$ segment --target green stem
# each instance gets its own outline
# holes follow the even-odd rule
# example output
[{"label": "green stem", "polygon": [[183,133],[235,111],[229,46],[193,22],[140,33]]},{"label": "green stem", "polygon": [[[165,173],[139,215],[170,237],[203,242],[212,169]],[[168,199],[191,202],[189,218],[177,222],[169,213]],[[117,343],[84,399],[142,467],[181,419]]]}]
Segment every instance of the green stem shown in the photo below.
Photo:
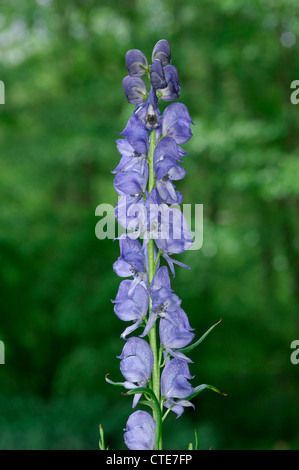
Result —
[{"label": "green stem", "polygon": [[[156,325],[155,324],[149,333],[149,340],[151,348],[153,352],[154,359],[152,375],[152,386],[158,402],[160,403],[160,372],[159,355],[157,341]],[[155,130],[152,131],[150,138],[150,149],[148,162],[149,166],[149,174],[148,193],[150,193],[154,187],[155,181],[154,177],[153,156],[156,142]],[[152,238],[148,241],[148,285],[150,286],[156,270],[156,266],[154,256],[154,242]],[[162,432],[159,441],[155,445],[156,450],[162,450]],[[153,416],[158,426],[158,420],[161,420],[161,416],[158,416],[158,413],[154,411]],[[149,297],[149,312],[151,311],[152,305],[151,297]]]}]

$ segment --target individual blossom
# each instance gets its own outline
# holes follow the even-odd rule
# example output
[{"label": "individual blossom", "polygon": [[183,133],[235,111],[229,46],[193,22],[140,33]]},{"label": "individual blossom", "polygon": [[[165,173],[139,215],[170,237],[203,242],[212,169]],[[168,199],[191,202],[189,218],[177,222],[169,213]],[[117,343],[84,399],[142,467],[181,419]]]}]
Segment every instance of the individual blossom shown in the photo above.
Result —
[{"label": "individual blossom", "polygon": [[179,306],[176,310],[171,313],[171,321],[165,317],[160,320],[159,331],[160,339],[160,343],[164,350],[164,355],[170,355],[179,359],[184,360],[188,362],[193,362],[179,350],[188,345],[193,339],[195,335],[192,333],[188,318],[186,314]]},{"label": "individual blossom", "polygon": [[113,265],[113,269],[118,276],[126,278],[133,276],[134,280],[129,291],[132,292],[137,284],[141,282],[145,287],[147,280],[147,271],[146,266],[145,253],[139,241],[137,240],[132,240],[129,238],[119,239],[120,251],[120,255],[117,261],[115,261]]},{"label": "individual blossom", "polygon": [[154,450],[155,430],[155,422],[150,414],[141,410],[139,410],[131,414],[126,424],[124,438],[126,446],[131,450]]},{"label": "individual blossom", "polygon": [[132,104],[138,104],[142,102],[147,99],[147,91],[145,83],[140,77],[134,76],[133,77],[128,75],[124,78],[122,83],[123,85],[123,89],[128,102]]},{"label": "individual blossom", "polygon": [[146,288],[139,283],[132,291],[132,285],[133,281],[129,280],[125,280],[120,283],[117,295],[114,301],[113,300],[115,315],[123,321],[134,321],[133,325],[127,327],[121,335],[122,339],[126,339],[126,336],[138,328],[144,321],[146,317],[148,308],[148,293]]},{"label": "individual blossom", "polygon": [[189,114],[187,107],[182,103],[171,103],[164,111],[162,117],[161,132],[164,137],[171,137],[175,140],[178,145],[183,144],[187,142],[192,136],[192,132],[190,127],[193,123]]},{"label": "individual blossom", "polygon": [[172,359],[167,358],[165,366],[161,375],[161,395],[164,401],[164,407],[169,408],[177,414],[177,418],[181,416],[184,410],[184,407],[195,407],[191,402],[186,399],[193,393],[194,389],[188,381],[188,379],[192,379],[187,362],[176,358]]},{"label": "individual blossom", "polygon": [[163,66],[165,66],[171,63],[171,49],[169,44],[167,40],[164,39],[160,39],[155,45],[153,49],[152,56],[153,63],[155,59],[159,59],[161,62]]},{"label": "individual blossom", "polygon": [[155,59],[152,64],[150,70],[150,80],[152,87],[156,90],[164,88],[168,85],[165,78],[164,71],[162,64],[162,63],[159,59]]},{"label": "individual blossom", "polygon": [[[128,339],[124,346],[121,355],[117,357],[121,359],[120,368],[122,374],[126,380],[123,384],[124,387],[129,390],[140,387],[146,387],[151,376],[154,358],[151,348],[145,340],[137,337],[133,337]],[[133,400],[133,408],[136,406],[142,394],[136,393]]]},{"label": "individual blossom", "polygon": [[[135,196],[124,195],[118,198],[118,202],[115,208],[115,217],[122,227],[135,232],[138,237],[142,231],[143,232],[147,222],[147,212],[145,206],[145,200],[141,195]],[[135,238],[130,234],[131,239]],[[123,234],[122,239],[127,234]]]},{"label": "individual blossom", "polygon": [[127,52],[125,56],[125,61],[126,67],[130,76],[142,76],[146,74],[148,70],[148,62],[146,57],[143,52],[137,49],[132,49]]},{"label": "individual blossom", "polygon": [[179,204],[183,201],[183,196],[177,191],[175,189],[173,182],[174,181],[183,179],[186,173],[184,168],[177,163],[176,160],[169,156],[165,156],[162,161],[160,160],[154,165],[154,169],[156,177],[156,186],[160,197],[163,202],[170,204]]},{"label": "individual blossom", "polygon": [[155,59],[151,67],[150,72],[150,79],[152,87],[156,90],[158,98],[164,101],[170,101],[178,99],[180,92],[180,83],[178,73],[176,68],[172,65],[168,65],[163,68],[161,61],[159,59]]},{"label": "individual blossom", "polygon": [[129,170],[125,170],[119,171],[116,175],[114,181],[114,188],[120,196],[127,195],[135,197],[143,195],[145,191],[148,180],[148,165],[144,163],[143,159],[136,160]]},{"label": "individual blossom", "polygon": [[156,93],[153,87],[152,87],[148,95],[148,99],[135,107],[134,115],[137,116],[140,121],[143,125],[146,130],[151,132],[159,127],[161,119],[161,114],[159,109],[158,100]]},{"label": "individual blossom", "polygon": [[148,212],[148,231],[145,236],[153,238],[158,248],[169,265],[170,268],[173,275],[175,275],[174,268],[174,264],[176,264],[186,268],[190,268],[188,266],[170,257],[174,254],[180,254],[189,249],[193,243],[193,238],[183,214],[179,209],[174,208],[170,208],[167,204],[159,203],[160,198],[156,188],[151,193],[151,200],[150,209]]},{"label": "individual blossom", "polygon": [[157,272],[154,277],[151,284],[150,289],[150,293],[152,302],[152,306],[148,321],[144,330],[141,336],[142,337],[149,333],[149,332],[155,323],[158,317],[163,318],[167,318],[170,323],[174,320],[172,317],[174,312],[180,307],[181,301],[177,295],[173,293],[170,287],[170,283],[167,266],[162,266]]},{"label": "individual blossom", "polygon": [[141,168],[140,170],[142,174],[144,174],[146,165],[148,167],[147,159],[147,155],[136,152],[130,143],[125,139],[118,139],[116,142],[117,148],[122,157],[119,163],[116,168],[112,172],[112,174],[116,174],[121,171],[128,171],[133,169],[139,166],[139,163],[141,163]]},{"label": "individual blossom", "polygon": [[128,122],[125,128],[120,135],[124,136],[126,140],[138,154],[148,154],[148,132],[141,121],[134,112],[128,121]]}]

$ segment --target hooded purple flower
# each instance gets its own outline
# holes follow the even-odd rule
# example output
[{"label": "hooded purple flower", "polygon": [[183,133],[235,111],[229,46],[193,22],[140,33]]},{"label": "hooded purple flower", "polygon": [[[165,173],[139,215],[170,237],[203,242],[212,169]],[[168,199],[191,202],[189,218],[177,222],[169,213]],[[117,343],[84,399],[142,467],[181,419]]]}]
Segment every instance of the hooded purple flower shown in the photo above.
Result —
[{"label": "hooded purple flower", "polygon": [[132,104],[137,104],[141,103],[145,100],[147,99],[147,91],[145,83],[140,77],[127,75],[129,76],[124,77],[122,84],[123,84],[123,89],[128,102]]},{"label": "hooded purple flower", "polygon": [[120,251],[120,256],[117,261],[113,265],[113,269],[118,276],[123,277],[128,277],[133,276],[134,280],[132,284],[130,289],[130,293],[134,290],[135,286],[140,282],[145,286],[147,281],[147,273],[145,255],[143,248],[138,240],[132,240],[129,238],[119,239]]},{"label": "hooded purple flower", "polygon": [[[147,222],[147,212],[145,206],[145,199],[141,196],[131,196],[125,195],[120,197],[117,204],[115,208],[115,216],[118,222],[126,229],[135,231],[137,238],[141,231],[142,233]],[[130,238],[135,238],[130,233]],[[120,238],[124,238],[125,233]]]},{"label": "hooded purple flower", "polygon": [[148,334],[151,329],[155,323],[158,316],[162,318],[167,318],[169,322],[172,322],[172,314],[180,307],[181,301],[178,296],[173,293],[170,287],[170,282],[169,277],[168,270],[166,266],[162,266],[157,272],[154,277],[151,284],[150,289],[150,293],[152,301],[152,308],[145,328],[143,332],[140,336],[143,337]]},{"label": "hooded purple flower", "polygon": [[152,87],[156,90],[167,87],[167,83],[165,79],[163,67],[161,62],[159,59],[155,59],[152,64],[150,70],[150,80]]},{"label": "hooded purple flower", "polygon": [[171,63],[171,49],[169,44],[167,40],[163,39],[160,39],[155,45],[153,49],[152,56],[152,61],[153,63],[155,59],[159,59],[161,62],[163,66],[165,66]]},{"label": "hooded purple flower", "polygon": [[163,68],[160,59],[155,59],[151,67],[150,72],[150,79],[152,87],[156,90],[158,98],[164,101],[170,101],[174,100],[178,98],[180,93],[180,85],[178,73],[176,68],[172,65],[168,65]]},{"label": "hooded purple flower", "polygon": [[125,58],[126,67],[130,76],[142,76],[146,74],[148,70],[148,62],[146,57],[143,52],[137,49],[133,49],[131,50],[130,50],[126,53]]},{"label": "hooded purple flower", "polygon": [[[191,247],[193,243],[193,239],[184,216],[182,212],[178,209],[172,208],[168,208],[168,214],[165,209],[164,219],[161,225],[164,225],[164,236],[156,239],[155,241],[157,246],[162,252],[162,254],[168,263],[173,275],[175,275],[174,268],[174,264],[190,269],[188,266],[174,259],[170,258],[171,255],[183,253]],[[165,237],[166,229],[166,225],[168,225],[167,230],[169,236]]]},{"label": "hooded purple flower", "polygon": [[135,330],[144,320],[147,314],[148,306],[148,293],[146,288],[139,283],[132,291],[132,285],[133,281],[129,280],[123,280],[120,284],[116,298],[113,302],[115,303],[114,310],[116,315],[123,321],[134,321],[133,325],[127,327],[121,335],[122,339],[126,339],[126,336]]},{"label": "hooded purple flower", "polygon": [[170,355],[189,362],[193,362],[188,358],[181,352],[179,350],[184,347],[188,345],[193,339],[195,335],[191,331],[191,327],[187,316],[185,312],[179,307],[175,311],[171,313],[171,322],[166,317],[161,319],[159,327],[160,339],[160,344],[164,349],[166,354],[170,354]]},{"label": "hooded purple flower", "polygon": [[152,87],[149,93],[147,101],[145,101],[139,105],[136,105],[134,113],[142,123],[145,128],[149,131],[152,131],[160,126],[161,115],[158,104],[158,99],[155,91],[153,87]]},{"label": "hooded purple flower", "polygon": [[191,119],[187,107],[182,103],[172,103],[164,110],[162,118],[162,128],[161,132],[164,137],[168,136],[173,138],[177,144],[184,144],[192,137],[192,133],[190,128],[191,124],[194,124]]},{"label": "hooded purple flower", "polygon": [[111,173],[115,174],[121,171],[127,171],[140,168],[141,174],[145,174],[146,166],[148,166],[146,154],[141,154],[135,151],[129,142],[125,139],[118,139],[116,142],[118,151],[121,153],[122,157],[119,163],[115,169]]},{"label": "hooded purple flower", "polygon": [[127,421],[125,430],[124,438],[126,446],[131,450],[154,450],[155,432],[155,422],[152,416],[148,413],[144,411],[138,410],[131,415]]},{"label": "hooded purple flower", "polygon": [[187,379],[191,379],[194,378],[190,374],[187,362],[176,358],[172,359],[167,358],[165,366],[161,375],[161,395],[165,401],[163,405],[167,408],[171,407],[172,410],[180,417],[184,410],[185,405],[195,407],[192,403],[186,400],[189,396],[193,393],[194,389],[188,381]]},{"label": "hooded purple flower", "polygon": [[148,130],[144,126],[140,120],[135,113],[133,113],[121,135],[125,137],[127,142],[133,147],[134,151],[140,154],[147,154],[148,150],[148,145],[149,137]]},{"label": "hooded purple flower", "polygon": [[165,203],[172,204],[181,204],[183,197],[175,188],[172,182],[174,180],[178,180],[183,179],[186,173],[184,168],[177,163],[175,159],[165,156],[163,160],[159,160],[154,167],[156,178],[156,186],[160,197]]},{"label": "hooded purple flower", "polygon": [[135,197],[143,195],[146,189],[147,184],[148,180],[148,167],[147,162],[143,159],[136,159],[132,162],[130,162],[130,169],[119,171],[116,175],[114,181],[114,188],[117,193],[122,196],[125,195]]},{"label": "hooded purple flower", "polygon": [[[154,358],[151,348],[145,340],[137,337],[131,337],[125,344],[121,354],[118,358],[121,359],[120,368],[122,374],[126,380],[122,385],[127,389],[132,389],[140,387],[146,387],[151,376]],[[133,404],[133,408],[136,406],[142,394],[134,394]]]},{"label": "hooded purple flower", "polygon": [[154,169],[156,177],[156,182],[157,190],[162,201],[169,204],[181,204],[183,196],[177,191],[176,192],[172,182],[172,180],[181,180],[185,175],[185,169],[177,163],[182,161],[181,155],[179,149],[179,147],[173,138],[169,137],[164,137],[157,143],[154,153]]}]

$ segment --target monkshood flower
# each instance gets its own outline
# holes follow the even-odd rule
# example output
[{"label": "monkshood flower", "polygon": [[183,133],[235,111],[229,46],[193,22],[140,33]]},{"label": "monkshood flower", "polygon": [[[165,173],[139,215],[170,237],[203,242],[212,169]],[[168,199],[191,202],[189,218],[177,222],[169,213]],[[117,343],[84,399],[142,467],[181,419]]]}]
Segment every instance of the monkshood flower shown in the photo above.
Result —
[{"label": "monkshood flower", "polygon": [[116,175],[114,181],[114,188],[118,194],[122,196],[127,195],[135,197],[143,195],[145,191],[148,180],[148,165],[144,163],[143,159],[136,160],[130,170],[123,171],[119,171]]},{"label": "monkshood flower", "polygon": [[155,428],[156,424],[152,416],[148,413],[144,411],[139,410],[131,414],[126,424],[124,438],[126,446],[131,450],[154,450]]},{"label": "monkshood flower", "polygon": [[163,66],[165,66],[171,63],[171,51],[170,46],[167,40],[163,39],[160,39],[156,44],[153,49],[152,56],[153,63],[155,59],[159,59],[161,62]]},{"label": "monkshood flower", "polygon": [[146,317],[148,308],[148,301],[149,301],[147,289],[139,283],[133,290],[132,285],[133,281],[129,280],[125,280],[120,283],[117,295],[113,303],[115,303],[114,310],[116,315],[123,321],[134,321],[133,325],[127,327],[121,335],[124,340],[128,335],[138,328],[139,325],[143,323]]},{"label": "monkshood flower", "polygon": [[170,204],[181,204],[183,197],[175,188],[172,182],[174,180],[180,180],[184,178],[186,172],[184,168],[175,162],[177,161],[170,157],[166,157],[162,160],[158,161],[154,167],[156,178],[156,184],[159,195],[163,202]]},{"label": "monkshood flower", "polygon": [[187,362],[176,358],[172,359],[167,358],[165,366],[161,375],[161,394],[164,401],[164,407],[169,408],[177,414],[177,417],[180,417],[184,411],[184,407],[195,407],[190,401],[186,400],[195,390],[187,380],[194,378],[190,373]]},{"label": "monkshood flower", "polygon": [[[178,102],[169,104],[161,115],[159,101],[172,101],[178,99],[180,94],[180,83],[177,69],[171,62],[171,50],[167,40],[162,39],[154,45],[151,65],[142,51],[134,48],[126,53],[125,62],[128,74],[123,80],[123,88],[127,101],[135,106],[116,146],[122,158],[114,170],[114,187],[119,196],[115,209],[115,218],[127,230],[117,238],[120,246],[120,255],[113,265],[114,272],[122,279],[116,297],[113,301],[115,313],[120,320],[130,323],[120,335],[125,343],[120,357],[120,369],[125,382],[113,382],[106,377],[106,382],[126,388],[126,395],[133,396],[133,409],[137,404],[150,407],[152,415],[144,411],[136,411],[128,419],[124,435],[125,443],[130,450],[162,450],[162,424],[171,410],[179,417],[183,415],[184,407],[193,406],[190,400],[203,390],[208,388],[221,393],[211,385],[203,384],[193,388],[189,381],[192,377],[189,370],[190,359],[186,355],[201,343],[218,322],[193,343],[194,335],[186,312],[181,307],[182,301],[171,288],[170,271],[175,277],[175,265],[191,269],[172,257],[188,250],[193,245],[193,237],[183,214],[178,206],[184,197],[175,187],[176,182],[185,177],[184,158],[188,154],[181,146],[189,141],[192,135],[191,127],[193,123],[186,106]],[[105,449],[103,430],[100,429],[100,448]],[[139,336],[129,336],[137,331]],[[149,78],[149,84],[144,83]]]},{"label": "monkshood flower", "polygon": [[[115,217],[120,224],[125,228],[129,230],[136,231],[136,234],[138,237],[140,233],[143,232],[147,222],[147,211],[145,207],[145,199],[141,196],[131,196],[125,195],[120,197],[117,204],[115,208]],[[129,238],[133,238],[131,234]],[[124,238],[123,236],[120,237]]]},{"label": "monkshood flower", "polygon": [[118,151],[122,156],[121,160],[117,166],[111,173],[115,174],[121,171],[126,171],[131,170],[139,166],[140,161],[141,163],[141,168],[140,170],[143,175],[146,166],[148,170],[147,155],[145,154],[141,154],[135,151],[129,142],[125,139],[118,139],[116,142]]},{"label": "monkshood flower", "polygon": [[156,179],[156,185],[158,193],[162,201],[169,204],[181,204],[183,197],[178,191],[176,191],[172,182],[174,180],[181,180],[185,175],[185,169],[177,163],[182,161],[181,155],[179,150],[179,146],[176,144],[175,140],[169,137],[166,137],[161,139],[156,146],[153,159],[154,163],[154,168]]},{"label": "monkshood flower", "polygon": [[167,137],[171,137],[180,145],[186,143],[193,135],[190,127],[193,123],[191,119],[187,108],[184,104],[180,103],[171,103],[164,111],[162,116],[161,131],[162,136]]},{"label": "monkshood flower", "polygon": [[154,277],[150,286],[150,294],[152,302],[152,307],[147,324],[141,336],[142,337],[146,335],[151,329],[156,321],[158,316],[162,318],[167,318],[169,322],[173,321],[172,314],[181,306],[181,301],[178,296],[174,294],[171,288],[170,284],[170,280],[168,270],[166,266],[162,266],[156,273]]},{"label": "monkshood flower", "polygon": [[133,113],[128,122],[125,128],[120,135],[124,136],[127,142],[133,147],[134,151],[140,154],[148,154],[148,145],[149,139],[148,130],[144,126],[140,119]]},{"label": "monkshood flower", "polygon": [[133,104],[137,104],[141,103],[145,100],[147,99],[147,91],[146,86],[143,80],[139,77],[134,77],[127,75],[123,80],[123,89],[128,102]]},{"label": "monkshood flower", "polygon": [[159,59],[155,59],[151,67],[150,72],[150,79],[152,87],[156,90],[158,98],[165,101],[170,101],[174,100],[178,98],[180,93],[180,85],[178,73],[176,68],[172,65],[168,65],[163,68],[161,61]]},{"label": "monkshood flower", "polygon": [[[126,380],[122,385],[127,389],[132,389],[140,387],[146,387],[151,376],[153,365],[153,353],[148,343],[142,339],[137,337],[133,337],[128,339],[128,340],[124,346],[121,355],[117,357],[121,359],[120,368],[122,374]],[[133,404],[133,408],[135,408],[142,394],[138,393],[134,395]]]},{"label": "monkshood flower", "polygon": [[160,200],[159,195],[156,189],[154,189],[149,197],[153,203],[150,206],[150,210],[148,213],[148,223],[149,229],[146,235],[147,238],[151,237],[154,238],[156,244],[169,266],[173,275],[175,275],[174,264],[190,269],[188,266],[170,257],[174,254],[180,254],[189,249],[193,243],[193,238],[183,214],[179,209],[171,208],[166,204],[157,202]]},{"label": "monkshood flower", "polygon": [[148,99],[135,107],[134,115],[138,117],[141,122],[146,130],[151,131],[159,127],[161,119],[161,114],[159,108],[158,99],[155,91],[153,87],[152,87],[148,95]]},{"label": "monkshood flower", "polygon": [[119,239],[120,251],[120,256],[117,261],[113,265],[113,269],[118,276],[126,278],[133,276],[134,280],[132,284],[130,289],[130,293],[132,292],[138,283],[142,283],[142,285],[146,286],[147,278],[147,273],[145,255],[143,248],[138,240],[132,240],[129,238]]},{"label": "monkshood flower", "polygon": [[147,59],[143,52],[137,49],[133,49],[129,51],[128,51],[125,56],[125,61],[126,67],[130,76],[141,76],[145,75],[148,71],[148,67],[149,68]]},{"label": "monkshood flower", "polygon": [[195,335],[191,331],[192,329],[189,323],[188,317],[184,311],[180,307],[171,313],[171,321],[165,317],[160,320],[159,331],[160,339],[160,343],[164,350],[164,355],[168,354],[179,359],[184,360],[188,362],[193,362],[187,356],[180,351],[180,349],[188,345],[193,339]]}]

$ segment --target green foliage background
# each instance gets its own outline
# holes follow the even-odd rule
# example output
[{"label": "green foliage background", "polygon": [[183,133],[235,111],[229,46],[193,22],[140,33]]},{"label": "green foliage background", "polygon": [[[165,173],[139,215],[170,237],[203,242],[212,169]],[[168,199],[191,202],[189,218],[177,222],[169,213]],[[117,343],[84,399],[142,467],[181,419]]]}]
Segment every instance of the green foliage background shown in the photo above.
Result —
[{"label": "green foliage background", "polygon": [[95,209],[99,204],[116,202],[112,173],[120,157],[115,148],[116,133],[122,131],[133,108],[127,104],[120,84],[126,73],[123,56],[130,48],[140,48],[150,58],[153,45],[161,38],[168,39],[181,81],[181,101],[187,104],[194,123],[192,140],[184,146],[190,155],[185,159],[186,178],[177,184],[187,203],[204,204],[204,243],[202,249],[178,257],[192,267],[191,271],[179,269],[172,284],[198,336],[221,318],[222,322],[192,355],[193,384],[211,383],[229,395],[225,398],[208,391],[195,398],[196,410],[188,409],[178,421],[172,415],[165,426],[165,446],[170,449],[186,449],[196,427],[201,449],[299,449],[298,367],[290,362],[290,343],[299,337],[299,238],[298,234],[299,186],[298,134],[299,108],[290,103],[290,83],[299,77],[299,9],[297,0],[77,0],[2,0],[0,16],[0,78],[6,85],[6,104],[0,106],[0,144],[1,152],[0,191],[0,339],[5,342],[6,364],[0,367],[0,449],[98,449],[98,427],[101,422],[111,449],[124,449],[122,430],[131,411],[131,400],[103,380],[108,371],[114,380],[121,380],[118,356],[123,345],[119,337],[125,325],[115,317],[110,299],[115,297],[119,282],[111,267],[119,254],[117,242],[95,238]]}]

